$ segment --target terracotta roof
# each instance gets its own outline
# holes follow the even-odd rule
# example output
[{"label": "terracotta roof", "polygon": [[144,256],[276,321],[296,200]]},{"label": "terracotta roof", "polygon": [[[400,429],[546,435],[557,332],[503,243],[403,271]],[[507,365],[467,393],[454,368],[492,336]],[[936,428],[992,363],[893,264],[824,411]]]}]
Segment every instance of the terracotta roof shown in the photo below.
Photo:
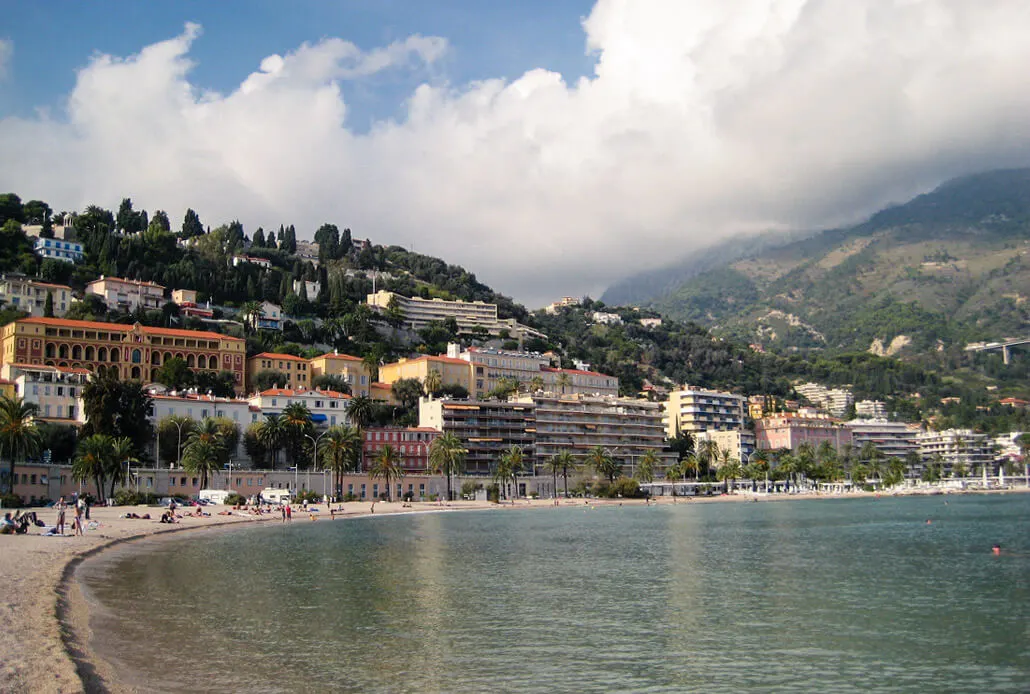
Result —
[{"label": "terracotta roof", "polygon": [[264,358],[269,359],[275,359],[291,361],[305,362],[309,361],[307,359],[293,355],[276,353],[263,352],[252,357],[250,359]]},{"label": "terracotta roof", "polygon": [[67,285],[48,283],[29,278],[25,278],[9,277],[7,281],[23,281],[28,284],[40,287],[46,287],[56,289],[63,289],[68,291],[72,291],[71,287]]},{"label": "terracotta roof", "polygon": [[362,361],[362,359],[351,355],[335,353],[326,353],[314,358],[317,359],[329,358],[349,360],[354,361]]},{"label": "terracotta roof", "polygon": [[11,367],[23,370],[50,371],[57,371],[68,373],[93,374],[87,369],[76,367],[70,367],[51,365],[34,365],[22,363],[11,363]]},{"label": "terracotta roof", "polygon": [[415,363],[421,361],[441,362],[446,363],[458,364],[466,366],[470,366],[470,362],[460,359],[443,356],[438,356],[425,355],[412,359],[408,359],[406,363]]},{"label": "terracotta roof", "polygon": [[[17,321],[16,323],[44,325],[54,327],[61,327],[96,330],[118,331],[127,332],[131,331],[135,326],[126,324],[91,321],[83,321],[60,318],[34,317],[28,317]],[[242,342],[244,339],[207,331],[197,331],[144,326],[140,325],[140,330],[146,334],[155,335],[188,337],[213,340],[217,339]]]},{"label": "terracotta roof", "polygon": [[194,402],[231,403],[243,404],[247,402],[246,400],[217,397],[207,394],[181,393],[176,395],[166,394],[151,394],[150,397],[154,399],[188,400]]},{"label": "terracotta roof", "polygon": [[351,399],[350,395],[334,391],[305,389],[306,390],[296,389],[292,389],[272,388],[258,393],[258,395],[263,396],[291,397],[298,396],[323,396],[333,398]]},{"label": "terracotta roof", "polygon": [[127,279],[115,277],[103,277],[87,283],[87,286],[100,282],[106,282],[108,281],[118,283],[128,284],[136,286],[149,286],[159,288],[163,290],[165,287],[161,285],[147,281]]},{"label": "terracotta roof", "polygon": [[563,373],[579,375],[598,376],[608,378],[613,378],[615,377],[598,372],[573,369],[561,369],[550,367],[542,367],[542,371],[553,373]]}]

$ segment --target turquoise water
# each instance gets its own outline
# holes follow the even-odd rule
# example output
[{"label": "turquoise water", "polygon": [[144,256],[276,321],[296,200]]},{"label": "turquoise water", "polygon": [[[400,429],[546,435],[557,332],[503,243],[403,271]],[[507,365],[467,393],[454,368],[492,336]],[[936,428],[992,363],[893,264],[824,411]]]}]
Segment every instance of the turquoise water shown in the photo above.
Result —
[{"label": "turquoise water", "polygon": [[[1030,495],[1011,496],[800,501],[440,513],[270,526],[191,536],[113,551],[79,568],[92,607],[93,646],[126,680],[148,690],[177,691],[599,692],[760,691],[1030,692]],[[998,541],[1014,553],[995,558],[989,548]]]}]

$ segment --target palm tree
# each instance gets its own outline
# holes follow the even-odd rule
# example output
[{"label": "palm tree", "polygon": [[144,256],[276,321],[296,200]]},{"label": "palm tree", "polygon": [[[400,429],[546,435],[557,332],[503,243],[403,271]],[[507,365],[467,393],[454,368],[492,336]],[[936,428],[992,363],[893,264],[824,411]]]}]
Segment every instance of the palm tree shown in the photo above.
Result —
[{"label": "palm tree", "polygon": [[701,466],[696,454],[693,452],[688,452],[679,463],[678,463],[685,477],[686,473],[693,472],[695,481],[699,480]]},{"label": "palm tree", "polygon": [[571,384],[571,379],[569,375],[564,371],[560,371],[558,376],[556,380],[556,384],[561,388],[561,394],[564,395],[567,387]]},{"label": "palm tree", "polygon": [[10,454],[10,466],[8,491],[13,493],[15,480],[16,463],[19,454],[24,457],[38,451],[41,444],[41,438],[33,417],[38,411],[38,407],[30,403],[25,403],[23,399],[4,396],[0,398],[0,461],[4,452]]},{"label": "palm tree", "polygon": [[392,500],[391,491],[391,487],[392,481],[401,477],[403,472],[400,465],[400,457],[397,451],[391,445],[387,444],[380,449],[369,472],[370,479],[382,478],[385,482],[387,495],[387,501]]},{"label": "palm tree", "polygon": [[442,377],[439,371],[435,369],[430,369],[427,373],[423,385],[427,395],[427,396],[431,398],[439,392],[442,385]]},{"label": "palm tree", "polygon": [[275,470],[279,450],[283,443],[285,436],[285,426],[279,417],[270,416],[261,424],[258,434],[258,438],[269,452],[271,461],[271,470]]},{"label": "palm tree", "polygon": [[621,472],[621,466],[613,457],[609,451],[602,446],[596,446],[588,453],[586,463],[596,471],[600,475],[606,478],[610,482],[614,482]]},{"label": "palm tree", "polygon": [[112,446],[110,464],[108,475],[111,480],[109,497],[113,497],[116,484],[126,485],[128,478],[128,472],[125,467],[128,464],[141,462],[135,456],[135,447],[131,439],[127,437],[120,437],[112,440]]},{"label": "palm tree", "polygon": [[249,334],[257,327],[257,319],[263,315],[262,303],[252,300],[243,303],[238,310],[238,314],[243,323],[245,332]]},{"label": "palm tree", "polygon": [[229,461],[229,451],[224,430],[216,419],[207,417],[189,435],[182,460],[183,468],[191,474],[199,474],[201,478],[201,488],[206,488],[208,475],[222,468]]},{"label": "palm tree", "polygon": [[110,462],[113,457],[113,439],[109,436],[101,434],[95,434],[80,440],[77,449],[77,455],[73,462],[72,473],[73,479],[79,482],[86,482],[92,479],[96,486],[98,500],[103,501],[104,497],[103,492],[106,472],[112,467]]},{"label": "palm tree", "polygon": [[533,376],[529,382],[529,386],[532,392],[537,392],[543,390],[544,384],[543,378],[540,376]]},{"label": "palm tree", "polygon": [[718,463],[720,456],[720,450],[718,444],[715,440],[706,439],[698,442],[696,448],[696,456],[698,467],[698,478],[702,469],[708,474],[712,467]]},{"label": "palm tree", "polygon": [[453,434],[448,432],[437,438],[431,443],[429,451],[429,460],[434,472],[444,474],[447,481],[447,495],[448,501],[453,500],[452,489],[452,475],[463,470],[465,458],[467,451],[459,438]]},{"label": "palm tree", "polygon": [[735,480],[740,477],[741,471],[740,460],[732,457],[729,450],[724,450],[721,454],[719,465],[717,472],[717,480],[727,482],[726,492],[732,491]]},{"label": "palm tree", "polygon": [[505,452],[501,454],[500,458],[504,468],[513,485],[513,492],[512,497],[517,499],[518,493],[517,478],[523,467],[524,459],[524,453],[521,447],[513,444]]},{"label": "palm tree", "polygon": [[637,466],[636,473],[636,479],[641,482],[648,483],[653,482],[655,467],[660,464],[660,460],[655,450],[649,448],[641,458]]},{"label": "palm tree", "polygon": [[326,436],[326,441],[322,449],[322,464],[333,475],[332,486],[333,490],[337,490],[337,480],[346,470],[355,469],[359,460],[363,442],[361,432],[353,427],[342,425],[331,427]]},{"label": "palm tree", "polygon": [[369,376],[369,384],[378,382],[379,378],[379,368],[381,360],[381,356],[378,350],[371,350],[362,357],[362,362]]},{"label": "palm tree", "polygon": [[299,458],[304,442],[305,435],[310,433],[313,428],[310,411],[305,404],[298,402],[287,405],[279,417],[284,427],[284,442],[287,448],[287,452],[294,465],[299,465]]},{"label": "palm tree", "polygon": [[347,412],[349,418],[355,425],[361,429],[365,429],[375,420],[376,410],[376,404],[369,396],[356,396],[351,399]]},{"label": "palm tree", "polygon": [[564,489],[566,499],[569,495],[568,486],[568,477],[570,470],[575,470],[577,466],[576,460],[571,451],[566,449],[561,451],[550,458],[547,462],[545,468],[552,472],[555,488],[556,490],[556,478],[558,474],[562,475],[564,482]]}]

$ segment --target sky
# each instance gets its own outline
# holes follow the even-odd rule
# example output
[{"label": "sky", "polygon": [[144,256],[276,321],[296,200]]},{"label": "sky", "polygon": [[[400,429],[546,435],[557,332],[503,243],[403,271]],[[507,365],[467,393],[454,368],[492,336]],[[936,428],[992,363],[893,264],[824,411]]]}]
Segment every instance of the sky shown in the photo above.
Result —
[{"label": "sky", "polygon": [[81,209],[92,203],[115,209],[124,196],[148,211],[166,210],[175,224],[191,206],[211,227],[238,218],[248,231],[293,223],[303,239],[327,221],[377,243],[396,244],[463,265],[491,286],[535,308],[564,295],[596,295],[620,277],[661,266],[727,237],[771,230],[824,228],[860,219],[891,202],[901,202],[954,176],[995,168],[1030,165],[1030,3],[1014,0],[550,0],[507,2],[440,0],[244,1],[149,3],[113,1],[10,3],[0,33],[0,190],[47,201],[57,210]]}]

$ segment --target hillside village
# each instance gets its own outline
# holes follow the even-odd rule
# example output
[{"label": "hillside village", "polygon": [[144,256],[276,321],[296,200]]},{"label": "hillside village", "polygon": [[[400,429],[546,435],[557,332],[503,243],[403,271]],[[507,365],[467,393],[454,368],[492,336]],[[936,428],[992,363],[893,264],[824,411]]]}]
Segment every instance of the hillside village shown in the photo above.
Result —
[{"label": "hillside village", "polygon": [[610,307],[587,298],[564,297],[534,313],[495,293],[463,269],[395,247],[375,246],[327,223],[309,241],[298,240],[292,225],[248,236],[238,222],[207,229],[191,209],[176,232],[164,212],[135,211],[127,198],[116,214],[92,206],[81,214],[53,213],[47,204],[1,195],[0,384],[8,403],[0,418],[20,415],[39,425],[34,445],[4,445],[2,489],[36,504],[84,489],[102,498],[131,488],[140,494],[193,496],[215,481],[248,497],[268,485],[310,494],[367,498],[492,493],[500,497],[578,493],[701,492],[747,480],[748,485],[882,485],[967,477],[998,480],[1024,471],[1028,401],[1004,392],[969,389],[896,360],[866,354],[808,360],[768,353],[759,345],[738,345],[641,307]]}]

